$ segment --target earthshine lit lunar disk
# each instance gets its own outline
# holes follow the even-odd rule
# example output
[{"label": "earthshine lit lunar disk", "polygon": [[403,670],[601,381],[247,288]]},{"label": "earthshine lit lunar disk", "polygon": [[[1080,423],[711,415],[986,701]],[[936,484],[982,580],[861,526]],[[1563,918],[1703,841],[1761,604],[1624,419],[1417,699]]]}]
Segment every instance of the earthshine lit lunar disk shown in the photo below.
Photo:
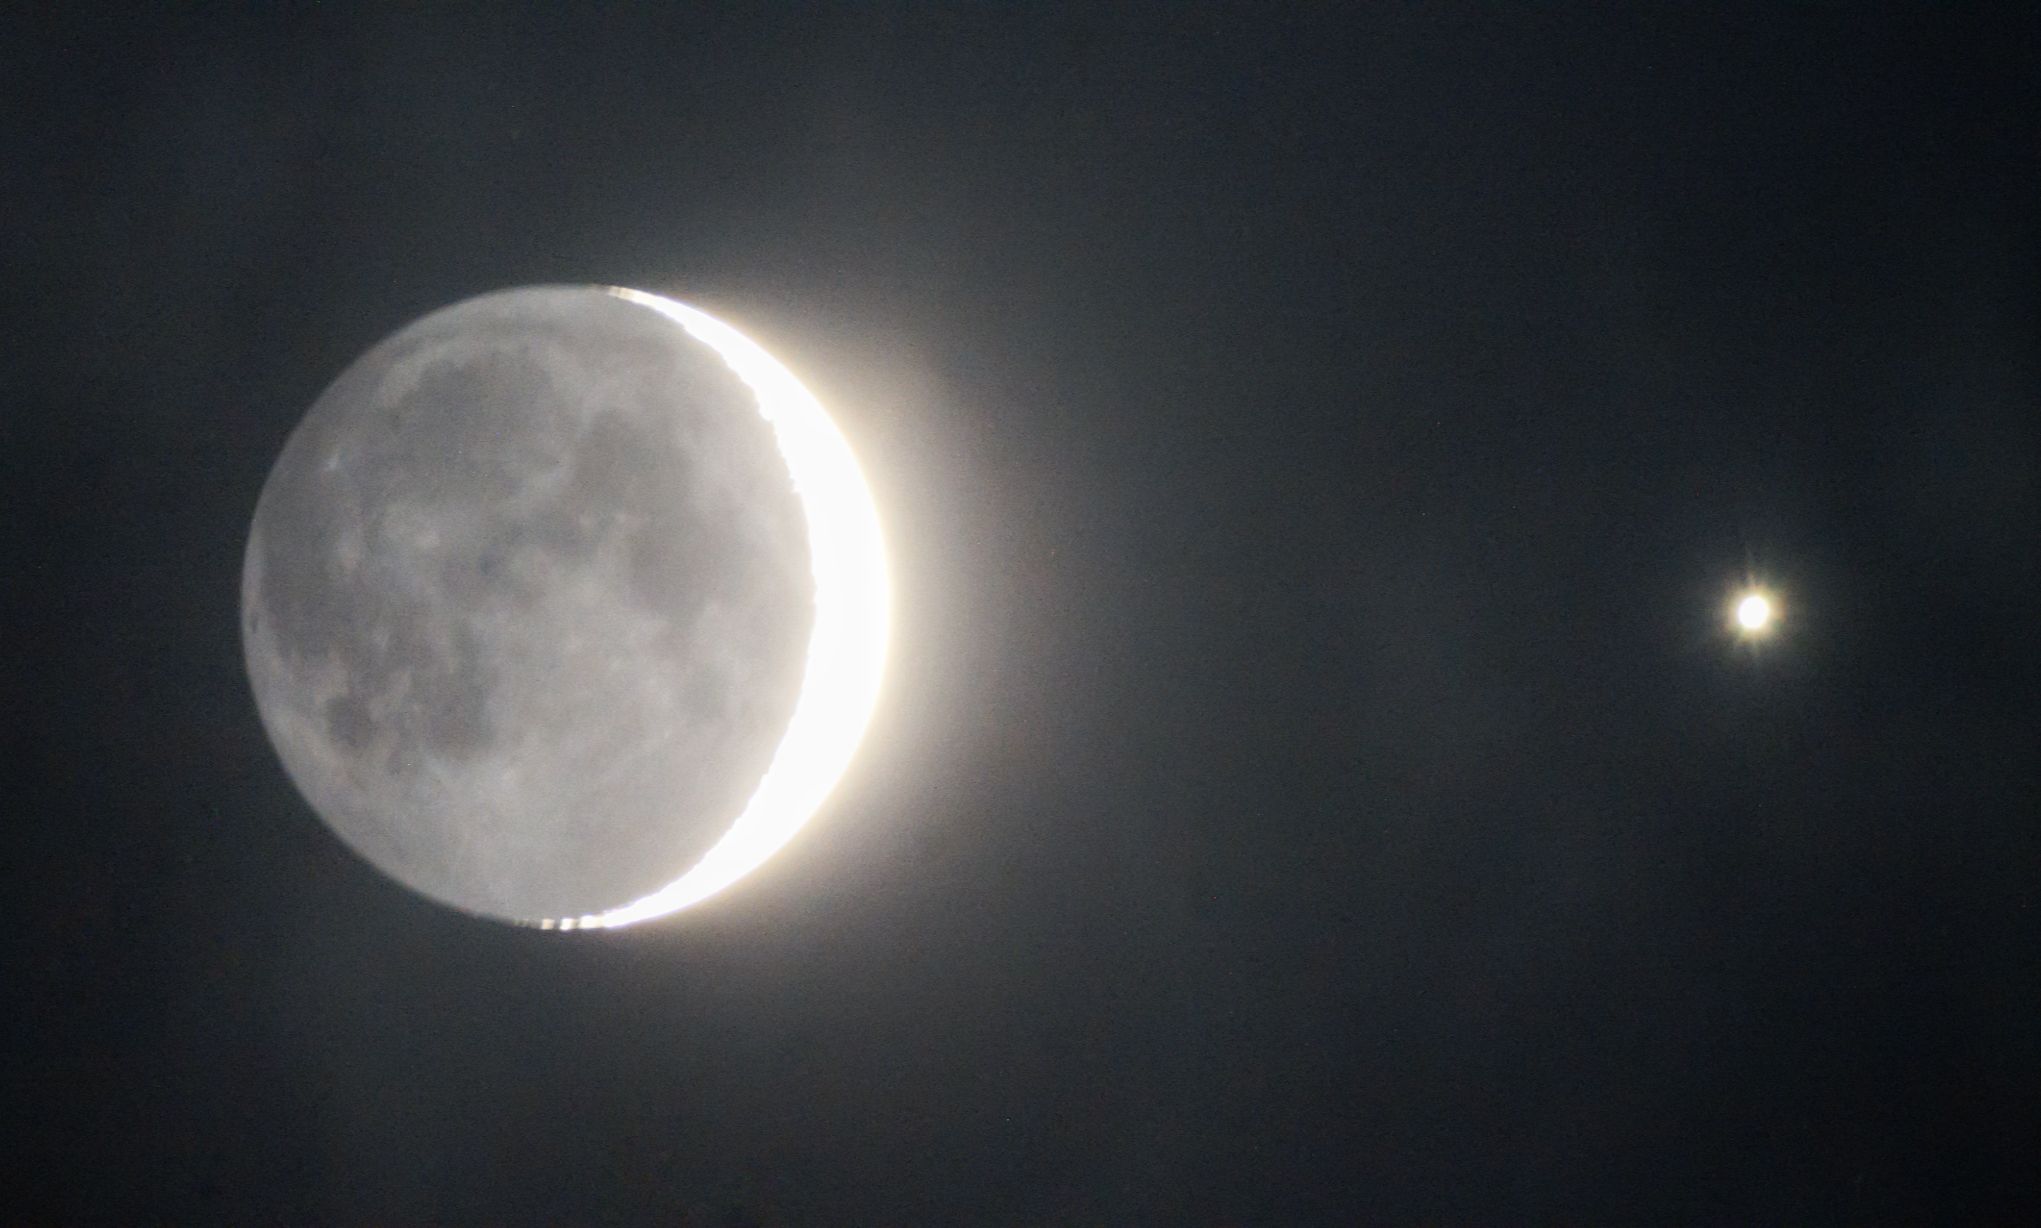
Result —
[{"label": "earthshine lit lunar disk", "polygon": [[422,894],[476,914],[559,929],[620,926],[682,909],[731,885],[783,847],[818,808],[847,766],[878,697],[890,598],[877,512],[847,443],[812,395],[780,364],[730,326],[676,301],[617,287],[531,287],[474,298],[420,319],[370,350],[329,386],[290,439],[265,485],[250,532],[243,581],[244,652],[262,721],[290,776],[331,830],[380,870]]}]

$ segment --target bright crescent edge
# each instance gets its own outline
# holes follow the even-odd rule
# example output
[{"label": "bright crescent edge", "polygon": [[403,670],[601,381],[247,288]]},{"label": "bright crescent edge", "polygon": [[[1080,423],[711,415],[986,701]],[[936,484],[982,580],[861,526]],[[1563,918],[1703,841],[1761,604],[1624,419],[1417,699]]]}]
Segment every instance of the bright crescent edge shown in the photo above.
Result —
[{"label": "bright crescent edge", "polygon": [[757,397],[759,411],[772,427],[806,520],[814,582],[814,621],[803,679],[788,726],[754,794],[724,836],[674,882],[638,900],[604,912],[533,922],[543,929],[615,928],[661,917],[700,902],[736,883],[785,846],[814,815],[847,769],[875,708],[886,657],[891,596],[886,557],[876,507],[850,446],[817,399],[776,359],[733,327],[681,302],[622,287],[603,287],[606,293],[655,310],[713,349]]}]

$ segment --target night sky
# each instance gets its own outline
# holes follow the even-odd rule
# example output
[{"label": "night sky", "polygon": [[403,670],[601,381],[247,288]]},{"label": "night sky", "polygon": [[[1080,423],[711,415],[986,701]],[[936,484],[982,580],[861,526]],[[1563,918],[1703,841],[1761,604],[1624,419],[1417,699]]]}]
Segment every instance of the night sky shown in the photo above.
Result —
[{"label": "night sky", "polygon": [[[4,1220],[27,1223],[1081,1225],[1992,1220],[2041,1202],[2041,572],[2041,27],[1926,7],[1254,6],[561,6],[25,8],[0,31],[0,253],[9,302],[0,380],[0,776],[7,894]],[[746,328],[817,391],[861,456],[886,523],[897,588],[893,661],[860,757],[808,831],[738,889],[668,921],[610,934],[551,934],[476,920],[412,896],[346,852],[291,786],[256,717],[238,640],[241,552],[262,480],[301,414],[359,352],[424,312],[503,286],[615,282],[685,299]],[[1782,595],[1779,634],[1753,646],[1728,633],[1727,601],[1748,576]]]}]

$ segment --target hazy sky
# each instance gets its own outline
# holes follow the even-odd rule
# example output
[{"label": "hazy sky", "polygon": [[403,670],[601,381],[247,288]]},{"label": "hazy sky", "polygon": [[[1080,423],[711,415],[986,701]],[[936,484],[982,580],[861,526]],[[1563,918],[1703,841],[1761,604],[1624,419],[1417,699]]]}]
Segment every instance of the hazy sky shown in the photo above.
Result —
[{"label": "hazy sky", "polygon": [[[10,1159],[13,1215],[42,1222],[1344,1225],[1355,1223],[2001,1221],[2032,1202],[2041,1043],[2036,525],[2041,525],[2035,28],[1881,5],[1809,11],[1423,5],[1172,6],[252,7],[248,16],[66,6],[0,29],[0,246],[12,303],[0,376],[0,661],[7,693],[9,1116],[34,1126]],[[491,288],[592,280],[679,296],[746,328],[822,395],[868,468],[896,559],[894,666],[863,753],[813,828],[743,887],[671,922],[609,935],[542,934],[462,918],[384,881],[317,824],[265,742],[240,664],[240,556],[260,483],[303,411],[360,351],[422,313]],[[1757,652],[1729,634],[1732,590],[1752,574],[1776,588],[1783,621]]]}]

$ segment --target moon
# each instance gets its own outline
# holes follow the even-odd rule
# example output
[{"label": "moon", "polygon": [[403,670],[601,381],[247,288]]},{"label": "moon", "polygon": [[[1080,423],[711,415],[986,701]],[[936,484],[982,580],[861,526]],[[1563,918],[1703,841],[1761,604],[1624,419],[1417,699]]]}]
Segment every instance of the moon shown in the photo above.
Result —
[{"label": "moon", "polygon": [[876,702],[885,658],[890,591],[877,511],[850,447],[817,400],[769,354],[729,325],[673,299],[615,287],[549,286],[493,292],[431,313],[375,345],[326,388],[288,440],[262,489],[250,528],[242,576],[243,654],[261,721],[288,775],[326,826],[374,867],[417,893],[472,914],[553,929],[614,927],[668,914],[728,888],[782,848],[814,814],[849,764]]}]

